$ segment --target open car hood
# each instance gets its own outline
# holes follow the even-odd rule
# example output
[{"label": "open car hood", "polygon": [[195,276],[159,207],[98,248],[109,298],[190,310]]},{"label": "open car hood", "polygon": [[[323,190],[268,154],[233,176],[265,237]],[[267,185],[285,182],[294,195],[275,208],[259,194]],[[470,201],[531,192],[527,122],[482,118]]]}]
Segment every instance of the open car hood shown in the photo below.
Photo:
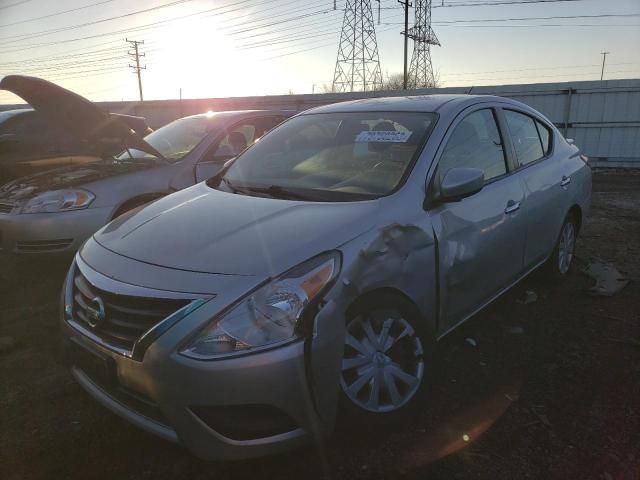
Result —
[{"label": "open car hood", "polygon": [[4,77],[0,82],[0,88],[11,92],[25,100],[35,109],[41,112],[53,121],[64,126],[68,131],[79,139],[98,146],[105,155],[114,155],[127,148],[134,148],[162,159],[162,154],[145,141],[129,126],[128,122],[123,120],[102,110],[93,103],[81,96],[43,79],[19,75],[10,75]]}]

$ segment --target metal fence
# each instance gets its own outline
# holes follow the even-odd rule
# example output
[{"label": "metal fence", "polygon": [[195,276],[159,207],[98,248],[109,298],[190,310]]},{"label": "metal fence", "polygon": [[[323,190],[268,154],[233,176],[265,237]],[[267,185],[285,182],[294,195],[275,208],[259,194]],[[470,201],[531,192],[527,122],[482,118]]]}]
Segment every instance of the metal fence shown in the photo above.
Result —
[{"label": "metal fence", "polygon": [[[497,95],[513,98],[537,109],[554,122],[566,137],[573,138],[582,151],[592,159],[594,165],[604,167],[629,167],[640,168],[640,79],[621,80],[467,87],[443,88],[410,91],[410,95],[419,95],[449,93],[465,93]],[[364,92],[222,98],[148,101],[142,102],[100,102],[101,107],[109,111],[144,116],[152,127],[156,128],[180,117],[208,111],[255,109],[291,109],[300,111],[320,105],[356,99],[389,96],[402,96],[407,93],[399,91]]]}]

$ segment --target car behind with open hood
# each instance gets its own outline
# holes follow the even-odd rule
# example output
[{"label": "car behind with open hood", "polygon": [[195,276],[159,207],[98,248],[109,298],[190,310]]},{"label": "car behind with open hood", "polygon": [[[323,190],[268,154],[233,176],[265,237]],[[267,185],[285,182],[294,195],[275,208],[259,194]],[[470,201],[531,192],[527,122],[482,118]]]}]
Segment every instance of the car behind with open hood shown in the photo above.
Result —
[{"label": "car behind with open hood", "polygon": [[102,152],[99,161],[54,169],[33,175],[19,178],[0,187],[0,251],[7,253],[32,254],[73,252],[94,232],[109,221],[128,211],[215,175],[227,161],[255,142],[262,134],[292,114],[286,111],[241,111],[208,113],[179,119],[142,138],[131,128],[129,120],[103,112],[94,104],[70,91],[40,79],[20,76],[10,76],[3,79],[0,86],[20,96],[42,115],[61,125],[76,138],[93,145]]},{"label": "car behind with open hood", "polygon": [[[31,175],[59,167],[91,163],[101,159],[106,153],[100,145],[79,139],[66,130],[63,126],[49,119],[43,113],[28,108],[0,111],[0,185],[20,177]],[[127,124],[142,138],[153,131],[142,117],[110,113],[111,117]],[[0,81],[0,88],[4,85]]]},{"label": "car behind with open hood", "polygon": [[433,388],[435,343],[539,266],[555,279],[565,278],[572,262],[576,237],[589,207],[592,172],[576,146],[569,144],[545,117],[521,103],[495,96],[436,96],[362,100],[312,109],[284,122],[212,178],[117,219],[93,235],[79,251],[69,271],[64,288],[61,321],[68,361],[75,379],[101,403],[129,421],[209,459],[232,459],[278,452],[306,441],[321,442],[339,418],[365,424],[404,422],[420,409]]}]

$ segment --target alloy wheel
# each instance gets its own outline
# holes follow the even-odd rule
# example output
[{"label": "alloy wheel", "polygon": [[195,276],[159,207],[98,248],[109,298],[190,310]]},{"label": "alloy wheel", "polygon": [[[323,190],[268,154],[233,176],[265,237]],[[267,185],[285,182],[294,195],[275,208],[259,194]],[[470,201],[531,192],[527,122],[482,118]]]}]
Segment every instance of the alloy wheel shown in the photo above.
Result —
[{"label": "alloy wheel", "polygon": [[399,409],[412,399],[421,385],[424,373],[424,353],[422,343],[414,329],[407,321],[396,313],[380,312],[363,317],[355,317],[346,327],[344,356],[342,362],[341,385],[346,396],[357,406],[365,410],[376,413],[388,413]]}]

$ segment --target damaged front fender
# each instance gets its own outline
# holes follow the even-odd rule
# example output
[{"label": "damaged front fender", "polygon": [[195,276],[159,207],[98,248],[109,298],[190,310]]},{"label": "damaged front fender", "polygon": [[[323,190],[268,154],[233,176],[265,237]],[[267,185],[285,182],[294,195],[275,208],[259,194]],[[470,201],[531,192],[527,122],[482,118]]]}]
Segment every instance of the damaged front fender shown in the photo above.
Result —
[{"label": "damaged front fender", "polygon": [[307,360],[310,367],[310,379],[321,422],[330,429],[334,426],[339,390],[339,381],[344,345],[345,327],[350,307],[356,302],[379,291],[396,291],[414,303],[425,322],[426,330],[435,334],[437,327],[437,294],[436,245],[428,217],[424,215],[424,225],[412,224],[387,224],[377,229],[373,229],[340,247],[343,255],[343,269],[337,283],[329,293],[315,320],[314,332]]}]

